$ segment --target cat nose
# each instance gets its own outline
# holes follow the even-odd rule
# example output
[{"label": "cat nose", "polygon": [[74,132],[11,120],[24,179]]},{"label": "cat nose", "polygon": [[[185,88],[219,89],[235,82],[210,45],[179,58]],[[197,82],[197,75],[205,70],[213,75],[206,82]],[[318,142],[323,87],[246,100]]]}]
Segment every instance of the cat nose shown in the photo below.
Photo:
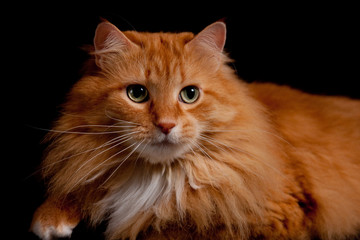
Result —
[{"label": "cat nose", "polygon": [[177,125],[173,122],[161,122],[157,124],[157,127],[165,134],[169,134],[172,128],[173,128]]}]

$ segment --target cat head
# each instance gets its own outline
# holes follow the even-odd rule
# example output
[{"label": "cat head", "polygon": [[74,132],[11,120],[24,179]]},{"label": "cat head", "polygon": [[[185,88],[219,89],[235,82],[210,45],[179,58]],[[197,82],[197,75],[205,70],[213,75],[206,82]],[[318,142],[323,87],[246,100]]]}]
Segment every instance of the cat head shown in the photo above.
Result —
[{"label": "cat head", "polygon": [[[60,117],[51,133],[49,151],[43,163],[43,176],[49,180],[49,191],[56,196],[71,194],[84,198],[92,212],[92,222],[101,221],[110,208],[115,208],[113,229],[125,229],[131,221],[144,223],[149,221],[138,221],[134,216],[162,200],[165,208],[155,214],[165,214],[159,219],[170,219],[171,212],[167,207],[174,192],[177,207],[181,213],[188,212],[197,224],[198,228],[208,229],[211,214],[219,211],[229,229],[246,219],[239,211],[246,208],[256,212],[262,197],[261,190],[275,188],[271,179],[262,177],[270,175],[268,166],[273,167],[270,133],[260,104],[250,97],[246,84],[238,79],[233,70],[228,64],[230,60],[223,51],[226,37],[226,26],[221,21],[212,24],[196,35],[189,33],[149,33],[130,31],[122,32],[109,22],[99,23],[95,33],[93,55],[88,65],[88,71],[73,87],[63,108],[64,114]],[[194,195],[185,194],[188,188],[195,190]],[[233,216],[228,218],[230,208],[235,210]]]},{"label": "cat head", "polygon": [[169,163],[198,147],[198,141],[204,131],[212,130],[222,124],[231,124],[235,116],[235,108],[241,104],[238,100],[242,90],[240,82],[235,76],[232,69],[227,65],[229,59],[223,51],[226,37],[226,25],[222,22],[215,22],[195,36],[191,33],[143,33],[132,31],[121,31],[110,22],[103,22],[98,25],[95,33],[93,54],[97,72],[91,76],[86,76],[77,83],[71,92],[69,100],[65,107],[65,111],[71,115],[83,116],[83,121],[80,125],[94,125],[118,126],[124,127],[118,132],[130,138],[126,143],[140,157],[152,163]]}]

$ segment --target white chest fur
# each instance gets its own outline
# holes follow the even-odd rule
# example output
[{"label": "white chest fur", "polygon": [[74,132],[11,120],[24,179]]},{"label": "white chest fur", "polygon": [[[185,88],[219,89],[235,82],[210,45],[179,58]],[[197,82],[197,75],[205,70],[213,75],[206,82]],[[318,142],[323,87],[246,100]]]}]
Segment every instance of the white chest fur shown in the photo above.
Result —
[{"label": "white chest fur", "polygon": [[106,196],[98,203],[103,214],[109,214],[109,221],[107,231],[111,236],[113,232],[121,232],[125,231],[135,223],[140,213],[152,211],[155,216],[156,215],[157,207],[160,203],[169,202],[174,193],[175,195],[179,212],[181,212],[180,201],[184,187],[186,175],[182,168],[176,168],[175,170],[169,166],[154,166],[149,165],[145,166],[139,165],[128,176],[126,180],[120,181],[119,185],[114,186]]}]

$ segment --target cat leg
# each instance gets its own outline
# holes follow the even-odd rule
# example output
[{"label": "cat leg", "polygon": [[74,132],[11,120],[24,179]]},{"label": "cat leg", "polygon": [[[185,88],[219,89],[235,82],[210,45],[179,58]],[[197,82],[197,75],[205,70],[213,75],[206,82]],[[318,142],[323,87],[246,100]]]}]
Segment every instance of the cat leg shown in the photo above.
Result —
[{"label": "cat leg", "polygon": [[35,211],[31,225],[30,230],[43,240],[50,240],[54,238],[63,237],[70,237],[73,230],[80,221],[81,219],[79,208],[68,202],[64,201],[60,201],[50,197]]}]

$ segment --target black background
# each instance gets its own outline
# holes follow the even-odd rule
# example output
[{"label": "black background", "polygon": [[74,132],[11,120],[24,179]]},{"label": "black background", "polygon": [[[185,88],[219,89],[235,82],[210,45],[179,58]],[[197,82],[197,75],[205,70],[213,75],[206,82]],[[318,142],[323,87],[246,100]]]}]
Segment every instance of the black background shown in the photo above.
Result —
[{"label": "black background", "polygon": [[[137,2],[133,4],[98,4],[82,6],[38,5],[21,5],[6,9],[11,13],[3,22],[2,46],[6,64],[2,66],[2,102],[5,113],[2,117],[6,143],[3,151],[5,199],[8,203],[3,211],[11,213],[7,222],[14,239],[38,239],[31,234],[27,233],[33,212],[43,200],[45,191],[41,180],[36,172],[45,146],[40,144],[45,132],[35,128],[50,128],[52,122],[58,115],[59,106],[64,100],[65,95],[80,76],[80,70],[88,55],[80,48],[84,45],[91,44],[96,26],[102,17],[117,25],[120,30],[155,31],[170,31],[174,32],[191,31],[196,33],[215,21],[225,17],[228,31],[225,49],[235,61],[234,66],[239,76],[246,81],[264,81],[287,85],[313,93],[331,95],[342,95],[360,99],[359,87],[358,26],[358,15],[355,11],[355,6],[331,4],[277,4],[253,4],[208,2],[205,6],[195,2],[169,2],[165,4],[145,4]],[[88,229],[83,224],[73,233],[73,239],[101,239],[102,228],[98,230]]]}]

